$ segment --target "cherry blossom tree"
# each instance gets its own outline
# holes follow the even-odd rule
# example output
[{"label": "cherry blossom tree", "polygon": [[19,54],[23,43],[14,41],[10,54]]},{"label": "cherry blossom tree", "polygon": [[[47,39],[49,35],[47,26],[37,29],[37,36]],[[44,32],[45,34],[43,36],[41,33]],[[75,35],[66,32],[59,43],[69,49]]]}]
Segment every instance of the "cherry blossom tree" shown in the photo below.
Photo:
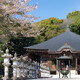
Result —
[{"label": "cherry blossom tree", "polygon": [[[34,16],[35,15],[30,15],[29,12],[33,11],[38,8],[38,5],[36,4],[31,5],[31,3],[30,2],[34,0],[0,0],[0,49],[1,49],[7,46],[8,44],[9,42],[10,44],[10,39],[14,38],[13,37],[17,38],[22,36],[25,37],[29,37],[27,36],[31,33],[28,32],[32,31],[30,29],[31,24],[29,24],[37,19],[39,18]],[[19,18],[17,17],[20,16]]]},{"label": "cherry blossom tree", "polygon": [[30,5],[29,2],[32,0],[0,0],[0,10],[1,12],[0,13],[4,15],[7,15],[8,17],[11,16],[11,17],[15,15],[15,16],[19,15],[20,16],[20,20],[18,17],[19,20],[17,21],[24,23],[28,22],[28,23],[33,21],[37,19],[38,17],[33,16],[35,15],[29,15],[28,13],[38,8],[37,4]]}]

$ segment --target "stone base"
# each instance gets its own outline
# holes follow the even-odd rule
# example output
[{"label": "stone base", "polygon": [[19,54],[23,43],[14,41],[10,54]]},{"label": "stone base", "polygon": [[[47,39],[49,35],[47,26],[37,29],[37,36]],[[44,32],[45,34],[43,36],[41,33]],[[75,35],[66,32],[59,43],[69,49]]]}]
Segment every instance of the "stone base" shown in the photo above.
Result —
[{"label": "stone base", "polygon": [[3,76],[3,79],[0,79],[1,80],[14,80],[11,78],[4,78]]},{"label": "stone base", "polygon": [[11,79],[15,80],[18,78],[14,77]]},{"label": "stone base", "polygon": [[6,77],[1,78],[4,80],[8,80],[10,78]]},{"label": "stone base", "polygon": [[17,78],[16,80],[26,80],[26,77],[19,77],[21,78]]}]

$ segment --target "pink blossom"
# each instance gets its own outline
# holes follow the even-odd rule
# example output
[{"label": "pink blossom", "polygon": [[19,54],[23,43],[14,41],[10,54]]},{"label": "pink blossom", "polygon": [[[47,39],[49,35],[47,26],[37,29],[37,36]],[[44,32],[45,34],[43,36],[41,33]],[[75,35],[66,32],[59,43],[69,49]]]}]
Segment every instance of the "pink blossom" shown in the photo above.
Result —
[{"label": "pink blossom", "polygon": [[30,0],[0,0],[0,8],[5,12],[3,13],[4,15],[9,14],[10,16],[17,15],[21,15],[21,20],[22,18],[21,22],[23,20],[27,22],[27,18],[30,18],[31,20],[31,21],[35,19],[38,19],[36,18],[32,15],[28,15],[27,13],[32,11],[38,8],[37,4],[31,5],[28,4],[29,1],[32,1]]}]

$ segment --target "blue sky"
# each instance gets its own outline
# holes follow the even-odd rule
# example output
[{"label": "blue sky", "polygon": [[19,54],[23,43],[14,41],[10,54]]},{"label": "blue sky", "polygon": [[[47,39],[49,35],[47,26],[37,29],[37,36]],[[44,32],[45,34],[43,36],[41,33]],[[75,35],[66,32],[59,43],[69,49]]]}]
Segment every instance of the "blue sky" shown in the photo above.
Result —
[{"label": "blue sky", "polygon": [[33,0],[30,2],[34,3],[38,3],[39,7],[38,9],[32,12],[33,14],[40,17],[37,21],[42,21],[40,20],[46,19],[51,17],[55,17],[61,19],[65,19],[67,14],[70,12],[77,10],[80,10],[80,0]]}]

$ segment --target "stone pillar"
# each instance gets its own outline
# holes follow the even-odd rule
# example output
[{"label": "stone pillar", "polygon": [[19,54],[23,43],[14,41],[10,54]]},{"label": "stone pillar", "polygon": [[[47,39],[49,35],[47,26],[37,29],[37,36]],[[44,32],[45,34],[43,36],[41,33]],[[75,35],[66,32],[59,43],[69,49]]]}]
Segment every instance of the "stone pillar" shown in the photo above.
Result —
[{"label": "stone pillar", "polygon": [[32,60],[31,65],[31,77],[34,78],[34,74],[33,76],[34,72],[34,64]]},{"label": "stone pillar", "polygon": [[31,59],[29,59],[28,64],[28,65],[29,77],[30,79],[32,76],[31,72],[32,73],[31,67],[32,67],[31,63]]},{"label": "stone pillar", "polygon": [[35,70],[36,72],[35,68],[36,64],[35,66],[35,62],[34,60],[32,64],[33,66],[33,72],[32,75],[34,79],[35,77]]},{"label": "stone pillar", "polygon": [[42,77],[40,75],[40,64],[38,62],[38,65],[37,70],[38,68],[37,74],[38,78]]},{"label": "stone pillar", "polygon": [[30,77],[30,73],[29,75],[30,71],[30,61],[28,57],[26,60],[27,63],[26,66],[27,75],[26,75],[29,79]]},{"label": "stone pillar", "polygon": [[17,77],[17,67],[18,61],[17,54],[15,53],[13,58],[11,59],[13,62],[13,66],[12,64],[13,70],[13,79],[16,79]]},{"label": "stone pillar", "polygon": [[38,78],[37,71],[38,73],[38,64],[39,63],[35,62],[35,78]]},{"label": "stone pillar", "polygon": [[35,66],[36,67],[35,61],[33,61],[32,64],[32,78],[35,78],[36,70]]},{"label": "stone pillar", "polygon": [[23,77],[25,77],[25,61],[23,61]]},{"label": "stone pillar", "polygon": [[20,67],[20,58],[18,58],[17,67],[17,77],[19,78],[21,76]]},{"label": "stone pillar", "polygon": [[27,73],[28,65],[28,55],[27,57],[26,55],[24,64],[25,68],[24,73],[25,73],[25,77],[27,77]]},{"label": "stone pillar", "polygon": [[2,55],[2,56],[4,59],[4,64],[3,62],[4,70],[4,80],[7,80],[9,77],[9,70],[10,62],[10,58],[13,56],[10,54],[9,53],[8,47],[6,50],[6,54]]},{"label": "stone pillar", "polygon": [[24,77],[24,67],[23,56],[20,56],[20,61],[19,59],[20,65],[20,75],[21,73],[20,77]]}]

